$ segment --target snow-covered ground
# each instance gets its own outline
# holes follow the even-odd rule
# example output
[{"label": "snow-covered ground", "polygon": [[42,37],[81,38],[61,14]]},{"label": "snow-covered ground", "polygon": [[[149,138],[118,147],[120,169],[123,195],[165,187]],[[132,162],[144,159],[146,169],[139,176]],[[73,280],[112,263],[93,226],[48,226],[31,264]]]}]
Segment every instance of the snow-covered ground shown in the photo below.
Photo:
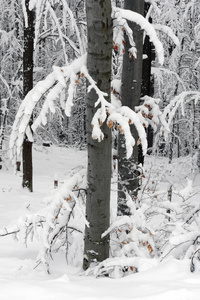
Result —
[{"label": "snow-covered ground", "polygon": [[[14,241],[12,236],[0,237],[0,299],[5,300],[28,300],[35,299],[39,300],[82,299],[86,300],[99,299],[139,299],[144,300],[148,299],[157,300],[200,300],[200,273],[190,273],[189,268],[189,260],[185,259],[180,261],[170,257],[160,263],[158,259],[137,258],[137,265],[140,272],[119,279],[103,278],[95,278],[91,276],[86,276],[78,269],[67,265],[63,252],[54,255],[54,259],[51,263],[51,275],[47,274],[41,265],[38,268],[34,269],[36,259],[38,251],[38,247],[37,243],[29,243],[27,249],[22,243]],[[21,188],[21,173],[15,175],[8,163],[0,172],[0,228],[7,225],[22,214],[26,212],[29,207],[33,210],[41,208],[45,204],[41,201],[53,188],[53,181],[56,173],[60,181],[67,176],[68,171],[78,166],[86,164],[86,152],[74,149],[59,148],[53,147],[47,148],[34,146],[34,193],[31,193]]]}]

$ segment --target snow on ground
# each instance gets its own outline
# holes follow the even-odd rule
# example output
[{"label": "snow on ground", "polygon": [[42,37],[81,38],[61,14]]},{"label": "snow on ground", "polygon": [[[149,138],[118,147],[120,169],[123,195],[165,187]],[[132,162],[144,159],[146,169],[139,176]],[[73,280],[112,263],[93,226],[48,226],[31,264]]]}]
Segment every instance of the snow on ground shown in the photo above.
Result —
[{"label": "snow on ground", "polygon": [[[11,236],[0,238],[0,299],[9,300],[30,300],[34,299],[41,300],[79,299],[83,300],[102,299],[125,299],[144,300],[148,299],[157,300],[200,300],[200,273],[191,274],[189,270],[189,261],[185,260],[179,261],[172,258],[169,258],[160,263],[158,259],[150,259],[138,258],[138,267],[140,272],[120,279],[85,277],[80,269],[67,266],[63,252],[55,255],[50,267],[51,274],[50,275],[45,272],[42,266],[34,269],[38,248],[36,243],[29,243],[28,249],[22,244],[13,240]],[[56,172],[60,181],[67,177],[69,170],[76,169],[77,166],[82,166],[86,164],[86,152],[74,149],[59,148],[53,147],[47,148],[34,146],[34,193],[31,193],[21,188],[21,174],[14,174],[7,161],[8,170],[4,167],[0,172],[0,228],[7,225],[29,209],[35,210],[43,206],[42,199],[53,189],[53,180]]]}]

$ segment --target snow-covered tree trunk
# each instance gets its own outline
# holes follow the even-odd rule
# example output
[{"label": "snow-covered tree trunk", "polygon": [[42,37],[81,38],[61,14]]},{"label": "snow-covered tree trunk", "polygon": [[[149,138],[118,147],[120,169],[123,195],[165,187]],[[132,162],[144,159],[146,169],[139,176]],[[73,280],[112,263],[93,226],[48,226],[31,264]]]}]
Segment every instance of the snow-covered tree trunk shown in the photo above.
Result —
[{"label": "snow-covered tree trunk", "polygon": [[[134,40],[137,50],[137,57],[136,59],[129,55],[128,49],[131,47],[127,35],[125,41],[125,51],[123,59],[122,81],[121,94],[122,105],[127,106],[133,110],[134,110],[135,106],[140,106],[141,85],[142,79],[142,66],[143,44],[143,32],[137,24],[133,23],[128,23],[133,32]],[[137,195],[137,191],[139,183],[138,178],[138,172],[137,168],[138,162],[138,148],[137,144],[138,138],[138,134],[136,129],[134,125],[132,125],[131,131],[136,143],[133,149],[133,154],[129,160],[126,159],[126,151],[125,147],[124,138],[121,134],[119,138],[118,151],[119,162],[118,165],[119,178],[118,195],[118,215],[130,214],[126,204],[126,197],[125,192],[127,191],[133,199]],[[144,13],[144,0],[124,0],[124,8],[128,9],[141,14],[142,16]]]},{"label": "snow-covered tree trunk", "polygon": [[[86,269],[94,262],[99,262],[105,260],[109,255],[109,237],[101,238],[102,233],[110,226],[110,192],[111,170],[111,129],[104,123],[101,128],[104,134],[104,138],[102,142],[92,139],[92,129],[91,122],[95,112],[94,104],[97,99],[97,93],[92,89],[87,95],[86,103],[87,121],[88,164],[88,183],[86,209],[86,217],[89,222],[89,227],[86,227],[85,235],[85,239],[83,268]],[[108,94],[107,99],[110,103],[111,60],[112,56],[112,32],[111,9],[111,0],[99,0],[95,1],[91,0],[86,0],[86,8],[88,32],[88,49],[87,66],[89,73],[96,82],[99,89]]]},{"label": "snow-covered tree trunk", "polygon": [[[29,10],[29,0],[25,0],[27,19],[28,25],[24,20],[24,42],[23,65],[23,96],[25,97],[28,92],[33,88],[33,53],[34,31],[34,12]],[[27,187],[32,193],[33,190],[33,185],[32,172],[33,174],[32,165],[32,142],[29,141],[27,136],[25,134],[25,139],[24,139],[22,152],[23,170],[23,178],[22,185],[23,187]],[[31,125],[31,121],[30,119],[30,124],[28,125]]]}]

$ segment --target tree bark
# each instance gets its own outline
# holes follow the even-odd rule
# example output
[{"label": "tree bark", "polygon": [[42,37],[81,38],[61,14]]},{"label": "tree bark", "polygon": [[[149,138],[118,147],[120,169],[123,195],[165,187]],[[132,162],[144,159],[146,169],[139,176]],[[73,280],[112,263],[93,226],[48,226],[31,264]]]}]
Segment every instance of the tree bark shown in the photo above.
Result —
[{"label": "tree bark", "polygon": [[[155,52],[153,44],[150,41],[149,36],[146,35],[144,42],[143,49],[143,54],[147,55],[147,58],[143,60],[142,73],[141,98],[142,97],[146,95],[153,97],[154,91],[154,79],[152,74],[151,73],[151,67],[152,63],[155,59]],[[147,136],[148,150],[148,154],[152,153],[153,141],[153,130],[151,126],[149,125],[147,129]],[[150,6],[150,4],[145,2],[144,9],[144,15],[146,16],[147,13]],[[141,159],[141,155],[139,155],[139,162],[141,162],[142,164],[143,159]],[[152,20],[150,17],[149,21],[151,24]]]},{"label": "tree bark", "polygon": [[[29,0],[25,0],[26,9],[28,21],[28,26],[26,27],[24,22],[24,42],[23,65],[23,96],[25,97],[29,91],[33,88],[33,52],[34,30],[34,12],[29,10],[28,5],[29,7]],[[32,193],[33,190],[33,181],[32,177],[33,172],[32,163],[32,143],[28,139],[26,135],[23,144],[22,154],[23,170],[23,178],[22,185],[23,187],[27,187]],[[29,124],[31,126],[32,121],[32,117],[31,120]]]},{"label": "tree bark", "polygon": [[[105,124],[101,127],[104,134],[104,140],[100,143],[96,140],[92,140],[92,129],[91,122],[96,109],[94,106],[97,96],[96,91],[92,90],[87,95],[86,103],[87,125],[88,162],[88,183],[86,209],[86,217],[89,223],[89,227],[86,227],[85,234],[85,239],[83,268],[86,270],[93,263],[102,261],[109,257],[109,237],[101,238],[102,233],[110,226],[110,193],[111,171],[111,131]],[[112,57],[112,32],[111,9],[111,0],[86,0],[86,8],[88,35],[88,50],[87,67],[90,74],[97,83],[97,87],[108,94],[107,100],[110,102],[111,61]]]},{"label": "tree bark", "polygon": [[[128,40],[128,36],[125,36],[125,51],[123,59],[122,79],[121,96],[123,106],[127,106],[133,110],[134,110],[136,106],[140,105],[141,85],[142,81],[142,67],[143,45],[143,32],[137,24],[130,22],[129,25],[133,32],[134,40],[136,45],[137,51],[137,59],[130,58],[128,50],[131,47]],[[138,164],[138,148],[137,144],[138,138],[138,134],[136,129],[133,124],[131,127],[131,132],[136,142],[133,151],[132,157],[128,160],[126,158],[126,152],[125,147],[124,138],[121,134],[119,138],[118,149],[118,155],[119,159],[118,166],[119,179],[118,190],[118,215],[130,215],[129,209],[126,204],[126,191],[134,199],[137,195],[138,185],[139,187],[139,181],[138,177],[139,173],[137,168]],[[144,15],[144,0],[124,0],[124,8]]]},{"label": "tree bark", "polygon": [[[3,149],[3,137],[1,136],[0,139],[0,170],[2,169],[2,165]],[[3,120],[2,122],[3,116],[1,106],[1,93],[0,95],[0,126],[1,134],[2,136],[3,135],[2,130],[3,132]]]}]

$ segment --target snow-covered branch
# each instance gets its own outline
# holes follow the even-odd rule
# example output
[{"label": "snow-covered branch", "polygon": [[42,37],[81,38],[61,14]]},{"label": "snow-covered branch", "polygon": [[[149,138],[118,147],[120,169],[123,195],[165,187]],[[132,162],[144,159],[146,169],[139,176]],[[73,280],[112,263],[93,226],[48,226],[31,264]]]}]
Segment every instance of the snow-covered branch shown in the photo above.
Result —
[{"label": "snow-covered branch", "polygon": [[167,118],[168,116],[168,126],[170,126],[177,110],[181,107],[181,112],[184,117],[185,111],[185,105],[190,102],[194,100],[195,106],[200,99],[200,92],[198,91],[184,91],[178,95],[173,99],[170,102],[165,108],[163,112],[164,117]]},{"label": "snow-covered branch", "polygon": [[160,31],[164,33],[169,36],[178,48],[180,47],[180,42],[176,35],[173,32],[171,28],[165,25],[157,24],[153,24],[153,28],[154,26],[155,30]]},{"label": "snow-covered branch", "polygon": [[[71,47],[77,52],[79,56],[85,54],[85,46],[83,41],[81,38],[81,34],[77,25],[76,21],[70,8],[66,0],[59,1],[63,7],[62,12],[63,10],[63,24],[61,24],[61,18],[57,16],[55,11],[52,6],[58,2],[54,0],[53,1],[45,0],[38,1],[34,0],[30,0],[29,5],[29,9],[31,10],[35,9],[36,14],[35,31],[34,47],[35,49],[39,39],[42,21],[44,23],[43,30],[48,28],[47,22],[47,18],[49,21],[49,16],[50,14],[50,19],[52,23],[51,31],[53,32],[57,30],[62,46],[66,62],[68,62],[68,58],[66,52],[66,45],[64,40],[67,40]],[[63,30],[66,26],[66,18],[69,25],[71,31],[76,33],[78,44],[78,48],[73,41],[64,34]],[[24,13],[25,21],[26,19],[26,14]],[[24,2],[24,0],[21,1]]]},{"label": "snow-covered branch", "polygon": [[[86,54],[81,57],[77,59],[69,65],[65,67],[61,68],[55,67],[53,72],[47,76],[45,80],[38,82],[36,86],[27,94],[20,107],[15,118],[10,139],[10,146],[11,152],[10,156],[13,163],[15,163],[16,157],[21,153],[21,149],[25,133],[29,125],[30,118],[37,103],[45,96],[45,100],[42,109],[39,115],[36,119],[32,126],[32,130],[35,131],[40,124],[46,124],[48,111],[55,112],[54,102],[62,93],[65,88],[68,81],[71,82],[72,78],[72,74],[76,74],[80,72],[81,66],[86,64],[87,55]],[[70,115],[70,110],[72,105],[71,100],[71,96],[69,96],[66,102],[66,106],[65,110],[67,115]],[[73,94],[74,90],[70,93]],[[30,140],[33,141],[33,138]]]},{"label": "snow-covered branch", "polygon": [[7,89],[9,96],[10,97],[12,97],[12,92],[6,80],[2,75],[1,73],[0,76],[0,80],[3,82]]},{"label": "snow-covered branch", "polygon": [[158,81],[162,81],[163,84],[163,77],[166,75],[172,78],[174,77],[178,83],[179,82],[181,85],[183,90],[185,91],[186,89],[185,83],[184,82],[177,73],[173,71],[166,68],[152,67],[151,70],[151,74],[153,74],[156,78]]},{"label": "snow-covered branch", "polygon": [[42,98],[45,98],[40,114],[33,123],[32,127],[33,133],[40,124],[46,125],[47,121],[47,114],[50,110],[53,114],[55,111],[55,106],[54,101],[61,95],[66,87],[68,90],[68,96],[65,105],[65,112],[68,117],[71,113],[71,108],[73,105],[73,100],[76,88],[80,78],[85,78],[89,81],[88,92],[92,89],[94,89],[98,95],[98,99],[94,105],[96,107],[100,105],[95,114],[92,121],[93,130],[92,134],[93,138],[101,141],[104,137],[100,127],[108,116],[107,125],[109,126],[110,122],[119,123],[120,127],[125,135],[126,139],[127,155],[129,158],[132,152],[132,148],[135,142],[131,134],[129,125],[134,123],[138,132],[142,146],[144,155],[147,149],[146,134],[144,129],[137,115],[127,107],[116,107],[104,98],[108,95],[100,90],[88,72],[86,67],[87,53],[64,68],[54,67],[54,71],[48,75],[46,79],[38,83],[27,95],[21,105],[15,119],[12,130],[10,141],[11,159],[14,165],[17,155],[20,154],[25,132],[31,141],[34,141],[28,124],[31,116],[36,105]]},{"label": "snow-covered branch", "polygon": [[146,33],[149,36],[150,40],[154,45],[158,56],[158,60],[161,65],[164,63],[164,50],[162,45],[159,39],[158,38],[155,30],[151,23],[150,23],[141,15],[135,12],[128,10],[118,8],[114,7],[113,10],[113,18],[116,18],[117,23],[122,25],[120,26],[124,26],[123,25],[126,21],[127,20],[134,22],[140,26]]},{"label": "snow-covered branch", "polygon": [[142,105],[136,107],[135,109],[140,120],[143,125],[143,126],[147,128],[150,124],[154,131],[158,130],[157,129],[158,124],[161,124],[163,128],[166,132],[170,132],[169,127],[166,121],[164,116],[159,107],[159,102],[161,101],[160,99],[156,99],[148,96],[145,96],[141,99],[145,101],[144,102]]},{"label": "snow-covered branch", "polygon": [[116,244],[115,251],[116,256],[123,257],[135,256],[143,257],[148,256],[146,257],[151,257],[155,255],[155,247],[153,237],[151,231],[147,226],[144,213],[146,206],[145,204],[143,207],[138,208],[130,197],[129,198],[127,203],[130,208],[132,215],[130,216],[118,216],[108,229],[101,235],[104,237],[111,232],[111,239],[115,241]]}]

